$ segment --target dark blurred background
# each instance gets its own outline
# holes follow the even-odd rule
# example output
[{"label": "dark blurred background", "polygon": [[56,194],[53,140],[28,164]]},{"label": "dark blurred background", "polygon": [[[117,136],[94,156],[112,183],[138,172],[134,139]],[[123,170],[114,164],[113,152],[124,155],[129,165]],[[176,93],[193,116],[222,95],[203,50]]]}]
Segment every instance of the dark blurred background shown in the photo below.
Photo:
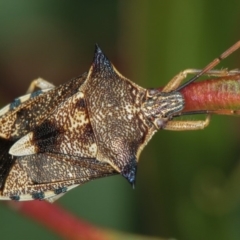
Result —
[{"label": "dark blurred background", "polygon": [[[0,1],[0,101],[2,106],[16,97],[24,94],[31,81],[40,76],[58,85],[88,70],[92,60],[95,42],[99,44],[101,48],[122,74],[144,87],[156,87],[163,86],[178,72],[187,68],[202,68],[208,63],[240,38],[240,1],[195,0],[149,1],[113,1],[109,0],[67,1],[41,0],[43,1],[17,0],[13,1]],[[239,147],[240,137],[239,125],[240,119],[235,117],[213,116],[210,126],[203,131],[185,132],[174,132],[162,131],[156,134],[141,155],[138,171],[136,189],[132,190],[128,183],[120,176],[97,180],[69,192],[57,202],[81,218],[99,226],[128,232],[188,240],[216,239],[221,240],[229,239],[234,240],[240,239],[240,151]],[[58,236],[0,204],[0,227],[1,239],[58,239]],[[222,63],[219,67],[240,68],[240,50]]]}]

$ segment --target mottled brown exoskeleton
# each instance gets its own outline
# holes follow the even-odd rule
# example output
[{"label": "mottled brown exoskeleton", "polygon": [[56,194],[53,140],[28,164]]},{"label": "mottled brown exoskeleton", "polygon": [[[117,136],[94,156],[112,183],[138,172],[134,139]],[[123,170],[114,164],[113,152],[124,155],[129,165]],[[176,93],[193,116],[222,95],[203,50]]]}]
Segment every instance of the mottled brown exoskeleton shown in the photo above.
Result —
[{"label": "mottled brown exoskeleton", "polygon": [[[57,87],[42,79],[37,79],[31,84],[27,94],[17,99],[0,111],[0,199],[28,200],[37,199],[44,199],[53,201],[67,191],[90,180],[119,173],[123,176],[134,186],[139,156],[143,148],[158,129],[181,130],[192,130],[205,128],[209,121],[209,117],[204,121],[170,121],[175,116],[181,115],[184,105],[184,99],[178,87],[188,73],[197,73],[197,78],[207,72],[211,75],[211,68],[218,64],[219,58],[202,70],[187,70],[177,75],[162,91],[155,89],[144,89],[121,75],[104,55],[98,46],[96,46],[94,59],[90,70],[79,77]],[[230,52],[220,57],[225,58]],[[35,91],[36,87],[41,90]]]}]

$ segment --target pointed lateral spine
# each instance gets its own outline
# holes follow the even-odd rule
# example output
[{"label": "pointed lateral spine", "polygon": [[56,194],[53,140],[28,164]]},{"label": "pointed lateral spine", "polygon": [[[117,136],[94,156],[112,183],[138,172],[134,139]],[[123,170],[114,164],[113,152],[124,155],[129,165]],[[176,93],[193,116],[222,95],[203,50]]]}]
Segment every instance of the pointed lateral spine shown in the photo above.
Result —
[{"label": "pointed lateral spine", "polygon": [[102,71],[106,72],[110,75],[114,75],[115,73],[112,65],[108,58],[105,55],[97,44],[96,43],[95,48],[94,57],[92,65],[93,65],[93,70],[94,72],[98,72]]}]

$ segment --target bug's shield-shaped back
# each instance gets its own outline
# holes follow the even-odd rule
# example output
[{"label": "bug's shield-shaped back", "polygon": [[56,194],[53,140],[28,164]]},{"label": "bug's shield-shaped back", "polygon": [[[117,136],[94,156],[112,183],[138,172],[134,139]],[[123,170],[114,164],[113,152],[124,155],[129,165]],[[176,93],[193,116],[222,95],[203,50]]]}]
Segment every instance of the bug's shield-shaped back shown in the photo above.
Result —
[{"label": "bug's shield-shaped back", "polygon": [[109,163],[115,169],[123,175],[130,183],[134,185],[137,166],[137,160],[142,149],[154,131],[152,123],[148,122],[141,111],[142,102],[146,94],[146,90],[140,87],[121,75],[102,52],[98,46],[96,45],[94,61],[90,70],[87,79],[83,85],[85,95],[86,103],[88,107],[89,116],[92,127],[95,134],[96,142],[98,147],[97,158],[100,161]]},{"label": "bug's shield-shaped back", "polygon": [[137,160],[141,151],[156,129],[152,123],[142,113],[141,107],[146,95],[146,90],[133,83],[118,72],[98,47],[96,45],[94,60],[89,72],[58,87],[48,91],[23,97],[24,101],[17,100],[0,112],[0,139],[3,143],[0,149],[0,199],[9,198],[22,200],[51,198],[66,191],[66,190],[93,179],[120,173],[134,186],[137,166]]}]

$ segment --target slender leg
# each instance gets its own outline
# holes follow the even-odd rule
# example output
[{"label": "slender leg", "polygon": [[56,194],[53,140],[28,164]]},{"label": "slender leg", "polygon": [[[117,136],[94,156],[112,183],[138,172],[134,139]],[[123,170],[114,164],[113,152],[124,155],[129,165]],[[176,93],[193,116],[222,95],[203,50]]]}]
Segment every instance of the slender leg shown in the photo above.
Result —
[{"label": "slender leg", "polygon": [[30,85],[27,91],[27,93],[31,93],[35,91],[37,90],[35,89],[42,89],[40,90],[51,89],[55,87],[55,86],[47,81],[41,78],[36,78],[38,79],[33,80]]},{"label": "slender leg", "polygon": [[210,121],[210,115],[207,115],[206,119],[204,120],[182,121],[171,121],[167,122],[164,128],[166,130],[182,131],[191,130],[199,130],[203,129],[209,125]]},{"label": "slender leg", "polygon": [[[183,81],[187,76],[189,74],[198,74],[203,70],[195,69],[186,69],[175,76],[171,79],[163,89],[162,91],[165,92],[169,92],[175,90]],[[238,74],[240,73],[240,69],[236,69],[229,71],[227,69],[224,69],[220,70],[211,70],[203,74],[205,75],[219,77],[228,76]]]},{"label": "slender leg", "polygon": [[[190,121],[169,121],[164,128],[166,130],[173,130],[177,131],[190,130],[194,130],[203,129],[208,126],[208,125],[210,121],[210,115],[208,115],[212,113],[217,114],[223,114],[228,115],[239,114],[239,111],[229,110],[218,110],[214,111],[209,111],[209,113],[206,118],[206,120],[200,121],[202,120]],[[201,72],[203,70],[193,69],[186,69],[178,74],[164,87],[163,92],[169,92],[175,90],[183,81],[186,78],[188,74],[197,74]],[[240,69],[236,69],[229,71],[227,69],[223,69],[221,70],[211,70],[205,73],[204,74],[204,75],[220,77],[227,76],[235,75],[240,73]]]},{"label": "slender leg", "polygon": [[[209,125],[210,119],[210,115],[207,115],[205,120],[200,120],[172,121],[168,121],[163,129],[168,130],[178,131],[193,130],[198,130],[203,129]],[[178,74],[164,87],[163,92],[167,92],[175,90],[182,82],[187,76],[189,74],[197,74],[202,71],[201,70],[195,69],[186,69]],[[225,69],[221,70],[212,70],[206,73],[207,75],[216,76],[224,76],[228,75],[229,72]]]},{"label": "slender leg", "polygon": [[174,90],[179,91],[181,90],[187,86],[191,83],[195,81],[200,77],[211,71],[214,67],[218,65],[222,60],[226,58],[238,49],[240,48],[240,41],[237,42],[225,51],[218,57],[216,58],[204,67],[200,72],[196,74],[191,78],[183,84],[176,89]]},{"label": "slender leg", "polygon": [[[218,77],[239,74],[240,70],[236,70],[228,71],[227,69],[219,70],[212,70],[215,66],[219,64],[220,62],[238,49],[240,48],[240,41],[238,41],[228,49],[219,56],[212,61],[201,70],[193,69],[188,69],[182,72],[181,72],[177,75],[164,87],[162,91],[164,92],[179,91],[186,87],[188,85],[195,81],[200,77],[207,74],[207,75],[218,76]],[[167,122],[165,127],[164,128],[164,129],[173,130],[193,130],[202,129],[209,125],[210,120],[210,116],[209,113],[204,121],[171,121]],[[195,76],[194,76],[187,81],[181,85],[182,81],[186,78],[187,74],[195,74]]]}]

